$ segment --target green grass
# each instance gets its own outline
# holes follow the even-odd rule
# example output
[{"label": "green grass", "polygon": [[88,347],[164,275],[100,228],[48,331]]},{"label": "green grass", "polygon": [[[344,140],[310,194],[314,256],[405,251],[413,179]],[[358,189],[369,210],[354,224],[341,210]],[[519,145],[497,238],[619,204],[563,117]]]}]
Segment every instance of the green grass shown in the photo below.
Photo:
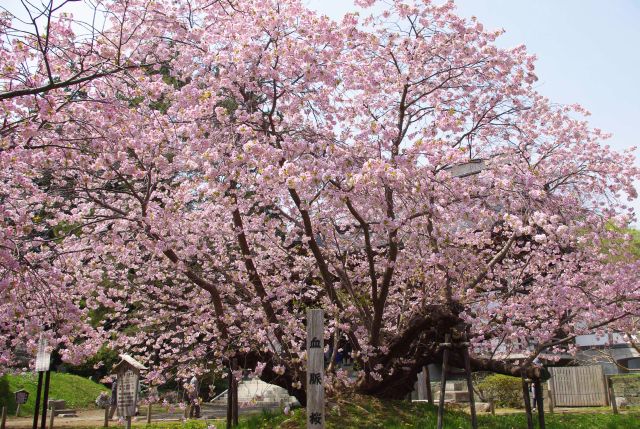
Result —
[{"label": "green grass", "polygon": [[[387,401],[383,402],[370,398],[341,399],[329,406],[326,425],[327,429],[360,429],[364,428],[405,429],[415,428],[426,429],[435,428],[437,419],[436,408],[428,405],[397,401]],[[631,429],[640,428],[640,413],[636,412],[622,415],[613,415],[609,413],[571,414],[546,414],[546,428],[551,429]],[[249,416],[241,420],[238,429],[306,429],[304,409],[295,409],[292,415],[286,416],[279,413],[265,413]],[[526,419],[523,413],[493,416],[486,414],[478,415],[479,427],[483,429],[517,429],[526,428]],[[470,416],[460,411],[451,410],[446,412],[444,427],[448,429],[465,429],[470,427]],[[138,429],[205,429],[205,424],[201,421],[189,421],[185,423],[157,423],[150,425],[133,425]],[[219,420],[215,422],[217,429],[225,428],[225,423]]]},{"label": "green grass", "polygon": [[[68,408],[90,408],[94,406],[94,402],[100,392],[108,390],[105,386],[94,382],[86,378],[80,377],[75,375],[51,372],[51,376],[49,396],[50,399],[60,399],[65,400]],[[0,405],[8,406],[9,414],[14,414],[16,408],[14,392],[21,389],[26,389],[29,393],[29,397],[27,403],[21,406],[20,415],[23,416],[33,415],[37,385],[37,375],[33,374],[27,374],[25,375],[5,375],[0,378]]]},{"label": "green grass", "polygon": [[[382,428],[386,429],[435,428],[437,420],[436,408],[428,405],[397,401],[381,402],[374,399],[360,398],[356,401],[344,401],[328,412],[326,428]],[[615,415],[609,414],[552,415],[546,414],[547,429],[627,429],[640,428],[640,414]],[[523,413],[493,416],[485,414],[478,415],[479,427],[485,429],[513,429],[526,428],[526,418]],[[281,416],[274,416],[263,424],[250,419],[246,423],[245,429],[263,429],[272,428],[301,429],[305,427],[305,416],[303,410],[295,410],[298,414],[288,419]],[[470,428],[470,418],[468,414],[453,410],[446,413],[444,427],[449,429]]]},{"label": "green grass", "polygon": [[[382,401],[365,397],[335,399],[328,407],[326,425],[327,429],[348,429],[377,428],[386,429],[435,428],[437,416],[435,407],[424,404],[411,403],[406,401]],[[593,412],[574,414],[546,414],[547,429],[640,429],[640,410],[635,410],[621,415],[614,415],[609,412]],[[280,413],[272,413],[266,412],[241,418],[239,429],[306,429],[306,418],[304,409],[294,409],[292,415],[286,416]],[[517,429],[526,428],[526,420],[523,413],[500,415],[493,416],[483,413],[478,416],[480,429]],[[186,422],[155,422],[149,425],[139,422],[132,424],[135,429],[206,429],[205,421],[190,420]],[[462,411],[448,410],[445,415],[445,429],[465,429],[470,427],[470,416]],[[226,428],[224,420],[208,421],[219,429]],[[97,429],[102,426],[74,427],[74,429]]]}]

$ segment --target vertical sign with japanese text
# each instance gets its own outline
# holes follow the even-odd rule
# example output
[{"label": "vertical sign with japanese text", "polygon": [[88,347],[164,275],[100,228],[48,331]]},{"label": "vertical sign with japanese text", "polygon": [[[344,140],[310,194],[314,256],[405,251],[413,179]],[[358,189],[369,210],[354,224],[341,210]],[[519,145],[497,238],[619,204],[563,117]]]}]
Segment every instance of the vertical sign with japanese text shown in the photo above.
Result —
[{"label": "vertical sign with japanese text", "polygon": [[322,309],[308,309],[307,312],[307,417],[307,429],[325,429],[324,396],[324,385],[323,381],[324,375],[324,313]]},{"label": "vertical sign with japanese text", "polygon": [[127,417],[135,415],[137,399],[138,383],[139,375],[130,369],[129,369],[118,374],[117,385],[117,406],[119,417]]}]

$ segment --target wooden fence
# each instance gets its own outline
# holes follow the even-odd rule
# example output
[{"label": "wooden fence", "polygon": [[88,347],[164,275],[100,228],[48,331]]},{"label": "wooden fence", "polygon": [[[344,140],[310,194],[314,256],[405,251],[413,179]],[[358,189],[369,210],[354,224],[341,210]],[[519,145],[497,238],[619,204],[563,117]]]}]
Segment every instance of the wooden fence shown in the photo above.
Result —
[{"label": "wooden fence", "polygon": [[601,366],[596,365],[592,366],[562,367],[553,367],[549,368],[551,375],[549,382],[549,386],[554,399],[555,406],[604,406],[608,405],[608,397],[604,374]]}]

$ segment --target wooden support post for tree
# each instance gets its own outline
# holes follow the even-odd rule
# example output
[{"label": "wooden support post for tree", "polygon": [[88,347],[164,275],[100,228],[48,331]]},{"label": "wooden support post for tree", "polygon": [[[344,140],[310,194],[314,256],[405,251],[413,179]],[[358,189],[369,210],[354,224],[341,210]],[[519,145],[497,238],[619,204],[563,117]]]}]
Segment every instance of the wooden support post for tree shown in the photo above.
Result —
[{"label": "wooden support post for tree", "polygon": [[54,424],[55,414],[54,410],[52,408],[49,420],[49,428],[47,429],[52,429],[54,428]]},{"label": "wooden support post for tree", "polygon": [[611,404],[612,410],[614,414],[619,414],[619,413],[616,401],[615,392],[612,380],[610,377],[607,379],[608,391],[609,399]]},{"label": "wooden support post for tree", "polygon": [[495,403],[494,399],[489,399],[489,403],[490,411],[492,415],[495,415]]},{"label": "wooden support post for tree", "polygon": [[433,396],[431,386],[430,374],[429,371],[428,366],[424,366],[423,368],[423,372],[425,376],[426,393],[428,402],[431,405],[433,405]]},{"label": "wooden support post for tree", "polygon": [[110,410],[111,406],[107,406],[109,407],[105,408],[104,422],[103,427],[107,428],[109,424],[109,418]]},{"label": "wooden support post for tree", "polygon": [[2,407],[2,412],[0,420],[0,429],[6,429],[7,410],[7,407],[5,406]]},{"label": "wooden support post for tree", "polygon": [[524,369],[522,372],[522,382],[523,396],[524,402],[527,421],[527,429],[533,429],[534,427],[532,415],[531,405],[531,401],[528,381],[524,375]]},{"label": "wooden support post for tree", "polygon": [[549,412],[550,414],[554,414],[555,403],[554,400],[553,393],[549,387],[548,383],[546,387],[548,396]]},{"label": "wooden support post for tree", "polygon": [[48,398],[50,383],[50,371],[46,371],[45,376],[44,386],[43,399],[42,411],[41,426],[42,429],[46,429],[46,420],[48,405]]},{"label": "wooden support post for tree", "polygon": [[40,398],[42,390],[43,372],[39,370],[38,375],[38,380],[36,394],[34,409],[34,413],[32,429],[37,429],[40,406]]},{"label": "wooden support post for tree", "polygon": [[148,404],[147,410],[147,414],[146,419],[147,424],[150,424],[151,422],[151,415],[152,405],[150,401]]},{"label": "wooden support post for tree", "polygon": [[307,423],[306,427],[309,429],[325,429],[324,380],[324,311],[321,309],[307,309],[307,377],[306,381],[307,399]]},{"label": "wooden support post for tree", "polygon": [[545,429],[544,404],[543,393],[542,388],[542,384],[539,378],[534,379],[535,398],[538,414],[538,421],[540,429]]},{"label": "wooden support post for tree", "polygon": [[463,353],[467,386],[469,395],[470,407],[471,421],[472,429],[477,429],[478,427],[473,386],[471,369],[469,352],[468,348],[468,344],[465,344],[463,348]]},{"label": "wooden support post for tree", "polygon": [[229,429],[232,427],[233,403],[233,385],[232,378],[233,380],[233,375],[231,367],[231,362],[229,362],[228,373],[228,379],[227,402],[227,417],[226,421],[227,421],[226,427]]},{"label": "wooden support post for tree", "polygon": [[21,406],[21,404],[17,404],[16,410],[15,417],[19,417]]},{"label": "wooden support post for tree", "polygon": [[448,365],[449,350],[451,346],[451,335],[446,333],[445,338],[445,343],[441,344],[444,349],[443,354],[442,369],[440,391],[438,410],[437,421],[437,429],[442,429],[443,427],[444,408],[445,400],[446,381],[446,377]]},{"label": "wooden support post for tree", "polygon": [[[235,377],[232,377],[233,389],[232,422],[234,427],[239,425],[239,418],[238,413],[239,415],[238,391],[238,382]],[[232,360],[232,370],[235,371],[238,369],[237,358],[234,357]]]}]

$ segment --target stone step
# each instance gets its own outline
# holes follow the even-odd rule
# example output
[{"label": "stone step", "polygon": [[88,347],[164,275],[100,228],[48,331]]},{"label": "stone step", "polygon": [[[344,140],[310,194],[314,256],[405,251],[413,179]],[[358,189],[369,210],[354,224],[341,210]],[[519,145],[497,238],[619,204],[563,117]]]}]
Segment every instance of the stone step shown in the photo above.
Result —
[{"label": "stone step", "polygon": [[50,399],[48,401],[48,408],[51,409],[66,409],[66,401],[64,400]]},{"label": "stone step", "polygon": [[74,409],[55,409],[53,411],[56,416],[67,417],[77,417],[76,410]]}]

